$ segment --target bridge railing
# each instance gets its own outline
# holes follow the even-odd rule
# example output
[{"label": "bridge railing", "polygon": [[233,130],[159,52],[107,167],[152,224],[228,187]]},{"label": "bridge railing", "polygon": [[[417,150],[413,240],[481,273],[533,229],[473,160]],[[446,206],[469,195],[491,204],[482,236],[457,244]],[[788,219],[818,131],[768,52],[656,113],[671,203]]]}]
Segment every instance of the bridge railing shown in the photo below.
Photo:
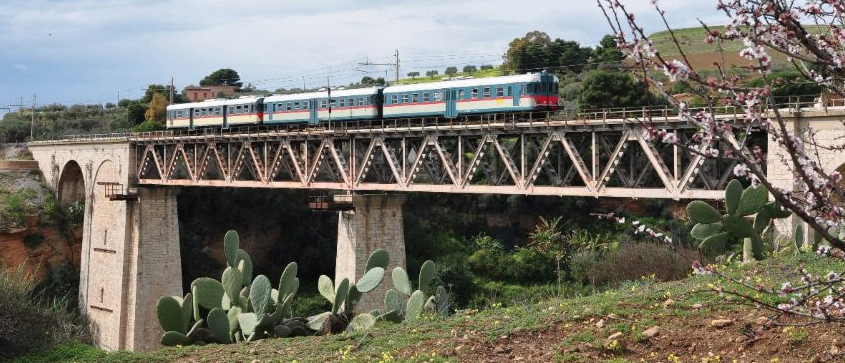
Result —
[{"label": "bridge railing", "polygon": [[[192,130],[182,129],[173,129],[157,131],[67,135],[52,139],[35,141],[37,142],[103,140],[149,140],[188,137],[248,137],[279,133],[308,135],[318,133],[322,134],[373,133],[394,130],[450,130],[474,127],[510,127],[520,123],[528,126],[556,124],[572,125],[599,124],[611,122],[618,123],[634,123],[646,120],[665,123],[678,121],[679,111],[675,107],[661,106],[654,107],[585,109],[585,110],[566,109],[525,113],[507,113],[472,115],[454,119],[434,118],[407,118],[355,121],[340,121],[326,122],[319,125],[301,124],[280,124],[245,126],[234,129],[206,128]],[[791,112],[809,109],[814,109],[826,112],[833,107],[845,111],[845,99],[834,99],[823,103],[818,101],[808,102],[791,101],[777,104],[778,109]],[[710,109],[718,115],[739,117],[745,113],[744,109],[731,105],[722,105]],[[766,104],[757,107],[761,114],[772,107]],[[689,108],[690,113],[709,110],[703,107]]]}]

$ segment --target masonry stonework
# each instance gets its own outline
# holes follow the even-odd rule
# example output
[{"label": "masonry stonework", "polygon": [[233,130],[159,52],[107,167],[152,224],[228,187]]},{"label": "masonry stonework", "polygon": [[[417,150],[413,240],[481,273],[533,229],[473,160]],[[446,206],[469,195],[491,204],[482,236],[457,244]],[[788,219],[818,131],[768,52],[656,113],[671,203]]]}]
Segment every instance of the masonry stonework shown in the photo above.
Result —
[{"label": "masonry stonework", "polygon": [[176,208],[176,188],[138,188],[137,200],[111,200],[106,197],[103,183],[118,183],[125,187],[134,184],[136,164],[129,141],[100,141],[57,145],[51,144],[33,144],[29,146],[47,183],[59,192],[61,201],[84,199],[85,207],[80,275],[79,307],[91,323],[94,343],[103,349],[144,351],[160,348],[159,340],[163,332],[156,321],[155,308],[158,297],[166,295],[182,295],[178,223]]},{"label": "masonry stonework", "polygon": [[[842,125],[842,110],[808,110],[789,112],[783,112],[787,127],[791,131],[806,138],[812,137],[819,146],[827,146],[840,145],[845,137],[845,129]],[[787,154],[784,148],[770,138],[768,143],[767,178],[777,187],[799,194],[804,187],[796,182],[796,176],[790,168],[791,162],[787,165],[781,161]],[[817,153],[822,169],[828,173],[836,170],[840,170],[845,163],[845,152],[820,148],[808,153],[813,156]],[[775,227],[778,235],[787,236],[792,236],[799,219],[793,216],[785,219],[775,220]],[[813,242],[814,235],[805,223],[804,230],[810,232],[804,234],[806,244]]]},{"label": "masonry stonework", "polygon": [[375,290],[363,295],[357,306],[358,312],[366,312],[383,307],[383,298],[385,294],[392,286],[391,271],[396,267],[405,268],[406,259],[405,250],[402,205],[404,201],[404,196],[398,195],[361,195],[353,197],[354,211],[339,211],[335,285],[339,284],[343,278],[348,278],[353,283],[363,275],[367,259],[372,252],[378,249],[388,250],[390,261],[384,280]]}]

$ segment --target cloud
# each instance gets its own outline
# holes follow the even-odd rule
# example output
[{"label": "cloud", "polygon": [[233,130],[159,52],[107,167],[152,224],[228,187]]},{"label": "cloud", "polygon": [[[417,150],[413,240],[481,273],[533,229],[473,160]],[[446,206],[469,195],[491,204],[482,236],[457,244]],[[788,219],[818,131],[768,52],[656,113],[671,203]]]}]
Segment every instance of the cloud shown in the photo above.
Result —
[{"label": "cloud", "polygon": [[[508,0],[420,1],[398,0],[343,0],[299,1],[255,0],[247,2],[228,0],[3,0],[0,9],[0,63],[24,65],[34,71],[0,70],[0,101],[15,95],[8,92],[38,92],[41,99],[59,102],[96,102],[115,101],[116,95],[138,97],[144,84],[168,82],[172,76],[179,87],[194,83],[216,69],[226,67],[238,70],[244,81],[271,90],[280,87],[300,87],[304,81],[309,87],[324,84],[330,65],[332,82],[347,83],[365,75],[383,76],[386,69],[392,78],[393,70],[385,66],[361,66],[363,62],[390,63],[395,49],[400,51],[402,75],[413,70],[422,71],[469,64],[498,64],[510,40],[533,30],[542,30],[554,37],[576,40],[586,45],[594,46],[609,29],[595,2],[588,0],[543,0],[516,2]],[[663,0],[662,4],[678,26],[696,26],[695,17],[715,14],[715,4],[677,0]],[[648,25],[658,23],[648,0],[630,0],[630,7]]]},{"label": "cloud", "polygon": [[23,71],[28,71],[29,69],[28,65],[17,63],[13,64],[12,64],[11,68],[16,70]]}]

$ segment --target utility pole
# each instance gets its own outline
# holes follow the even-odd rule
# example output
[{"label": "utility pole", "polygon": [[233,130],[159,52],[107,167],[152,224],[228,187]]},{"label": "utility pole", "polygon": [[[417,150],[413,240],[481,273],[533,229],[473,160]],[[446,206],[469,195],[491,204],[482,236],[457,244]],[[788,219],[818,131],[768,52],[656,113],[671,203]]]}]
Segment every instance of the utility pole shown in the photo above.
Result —
[{"label": "utility pole", "polygon": [[171,77],[169,97],[170,98],[169,103],[170,104],[172,105],[174,101],[174,79],[175,78]]},{"label": "utility pole", "polygon": [[396,74],[395,80],[395,82],[398,86],[399,82],[400,62],[398,48],[395,51],[395,76]]},{"label": "utility pole", "polygon": [[[391,66],[395,68],[395,84],[399,84],[400,63],[399,52],[396,48],[394,55],[394,63],[371,63],[368,58],[364,63],[358,63],[358,65],[363,66]],[[389,85],[388,76],[388,69],[385,69],[385,80]]]},{"label": "utility pole", "polygon": [[34,141],[34,126],[36,119],[36,95],[35,93],[33,94],[32,113],[31,130],[30,141]]},{"label": "utility pole", "polygon": [[306,86],[305,77],[304,75],[302,76],[303,88],[302,87],[303,93],[306,89]]}]

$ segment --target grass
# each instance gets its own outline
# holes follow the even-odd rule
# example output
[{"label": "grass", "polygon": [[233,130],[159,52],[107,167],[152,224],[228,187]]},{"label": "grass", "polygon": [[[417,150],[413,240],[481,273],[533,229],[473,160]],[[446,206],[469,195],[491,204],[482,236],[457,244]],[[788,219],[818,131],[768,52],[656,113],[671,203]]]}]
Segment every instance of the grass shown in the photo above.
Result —
[{"label": "grass", "polygon": [[[414,323],[398,325],[380,322],[371,331],[364,333],[347,333],[330,336],[264,340],[250,344],[216,345],[168,348],[149,353],[107,353],[83,344],[73,343],[45,352],[21,358],[13,362],[126,362],[211,361],[238,362],[242,361],[307,362],[342,361],[353,362],[455,362],[461,357],[456,347],[466,344],[486,349],[510,336],[529,335],[534,342],[535,332],[561,331],[564,337],[541,342],[557,361],[593,361],[616,362],[640,361],[630,356],[630,351],[600,349],[606,337],[615,332],[623,332],[624,339],[645,349],[656,349],[639,333],[655,324],[670,328],[671,322],[698,320],[740,312],[757,314],[738,304],[728,303],[714,293],[708,291],[712,286],[723,283],[710,274],[706,276],[691,276],[684,280],[664,283],[649,279],[628,282],[615,289],[589,296],[566,299],[553,298],[536,303],[516,306],[493,308],[483,311],[467,310],[445,319],[426,318]],[[731,265],[723,268],[734,276],[768,276],[759,283],[778,287],[790,267],[804,266],[810,273],[819,274],[843,268],[843,263],[811,255],[802,255],[745,265]],[[781,343],[804,344],[813,333],[798,329],[777,335]],[[586,344],[600,347],[589,351],[568,351],[569,347]],[[608,322],[601,329],[595,325],[600,318]],[[511,348],[516,350],[526,343],[517,341]],[[663,304],[668,298],[676,302],[665,308]],[[447,350],[457,355],[450,357],[443,353]],[[601,354],[602,359],[584,354]]]},{"label": "grass", "polygon": [[[439,82],[448,77],[447,75],[443,74],[436,75],[432,78],[424,75],[424,71],[419,73],[423,75],[413,78],[405,78],[399,80],[399,84],[403,85],[424,83]],[[466,77],[471,76],[475,78],[481,78],[501,76],[505,74],[499,67],[495,67],[492,69],[482,70],[480,69],[472,74],[461,72],[456,73],[456,77]]]}]

